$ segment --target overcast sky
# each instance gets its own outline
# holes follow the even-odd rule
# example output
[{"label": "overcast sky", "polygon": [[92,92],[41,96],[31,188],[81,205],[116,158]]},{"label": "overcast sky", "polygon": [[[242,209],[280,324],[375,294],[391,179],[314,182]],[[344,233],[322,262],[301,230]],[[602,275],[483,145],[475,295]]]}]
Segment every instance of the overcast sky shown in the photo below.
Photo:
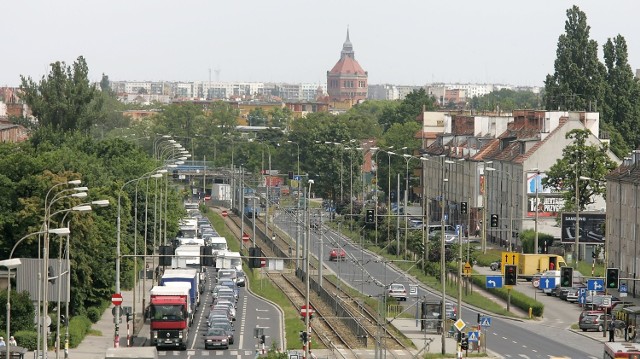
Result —
[{"label": "overcast sky", "polygon": [[387,83],[409,85],[422,85],[433,82],[495,83],[542,86],[546,75],[553,72],[557,39],[563,33],[567,10],[575,3],[585,12],[591,29],[590,37],[598,42],[602,57],[602,44],[619,33],[625,37],[629,50],[629,62],[634,70],[640,67],[640,1],[590,0],[586,1],[540,0],[517,1],[513,0],[460,1],[394,0],[230,0],[224,1],[166,0],[21,0],[3,2],[1,9],[0,85],[18,86],[20,74],[38,79],[49,71],[49,64],[58,60],[71,64],[80,55],[86,57],[92,81],[98,81],[104,72],[111,80],[144,81],[209,81],[221,81],[326,83],[326,73],[337,61],[349,26],[356,59],[369,74],[370,84]]}]

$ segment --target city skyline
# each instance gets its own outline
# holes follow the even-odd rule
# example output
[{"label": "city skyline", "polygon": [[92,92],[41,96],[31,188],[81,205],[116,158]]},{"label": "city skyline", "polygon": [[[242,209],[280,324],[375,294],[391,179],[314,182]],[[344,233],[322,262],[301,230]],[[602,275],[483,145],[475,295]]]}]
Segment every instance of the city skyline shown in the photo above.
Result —
[{"label": "city skyline", "polygon": [[[488,83],[518,86],[542,86],[546,75],[553,72],[558,37],[565,32],[566,11],[574,4],[570,1],[513,2],[509,1],[428,3],[408,0],[395,3],[373,0],[364,3],[329,0],[321,5],[290,0],[228,2],[220,3],[193,0],[180,3],[144,0],[133,2],[118,0],[94,4],[73,0],[51,2],[38,0],[27,2],[11,2],[5,5],[7,17],[3,21],[5,54],[0,73],[0,86],[18,86],[21,74],[37,81],[49,72],[49,63],[62,60],[70,66],[78,56],[84,56],[89,66],[90,81],[99,81],[103,72],[113,81],[237,82],[326,83],[326,74],[339,58],[348,27],[357,60],[369,76],[369,83],[420,86],[430,83]],[[640,4],[632,1],[605,2],[590,0],[577,3],[587,17],[587,23],[591,27],[590,38],[598,42],[600,59],[605,41],[620,34],[627,40],[629,63],[632,69],[640,68],[640,35],[634,28]]]}]

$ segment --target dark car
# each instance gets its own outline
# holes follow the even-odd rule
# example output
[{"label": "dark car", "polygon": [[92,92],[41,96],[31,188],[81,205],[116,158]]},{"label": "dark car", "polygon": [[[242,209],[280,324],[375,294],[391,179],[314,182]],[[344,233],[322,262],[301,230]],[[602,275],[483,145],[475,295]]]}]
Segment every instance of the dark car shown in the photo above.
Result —
[{"label": "dark car", "polygon": [[229,344],[234,344],[234,329],[232,325],[221,321],[216,321],[218,322],[213,322],[210,328],[217,328],[222,329],[226,332],[228,339]]},{"label": "dark car", "polygon": [[496,271],[501,269],[501,261],[494,261],[496,262],[492,262],[489,267],[490,267],[491,270]]},{"label": "dark car", "polygon": [[342,261],[346,260],[346,253],[344,249],[342,248],[332,248],[329,254],[329,260],[332,261]]},{"label": "dark car", "polygon": [[229,347],[229,341],[227,333],[221,328],[217,328],[209,328],[204,336],[204,343],[205,349],[215,348],[219,348],[228,349]]}]

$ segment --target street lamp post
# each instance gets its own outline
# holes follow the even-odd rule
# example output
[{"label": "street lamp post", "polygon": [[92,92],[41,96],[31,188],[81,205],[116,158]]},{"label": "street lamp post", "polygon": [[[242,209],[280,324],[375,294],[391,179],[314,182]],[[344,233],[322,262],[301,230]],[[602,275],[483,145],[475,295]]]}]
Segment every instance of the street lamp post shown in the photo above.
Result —
[{"label": "street lamp post", "polygon": [[404,254],[408,253],[407,252],[408,232],[408,219],[407,206],[408,202],[409,182],[409,162],[413,159],[419,159],[409,154],[403,154],[403,158],[405,159],[406,163],[406,170],[404,198],[405,203],[404,204],[405,231],[404,246]]},{"label": "street lamp post", "polygon": [[[10,301],[11,287],[11,270],[20,267],[21,263],[20,259],[9,259],[0,261],[0,266],[7,267],[7,291],[6,314],[6,335],[9,336],[11,335],[10,327],[11,315],[10,309],[11,309]],[[11,344],[9,340],[6,345],[6,354],[5,358],[10,358],[10,348]]]},{"label": "street lamp post", "polygon": [[[387,214],[391,214],[392,213],[391,206],[391,157],[392,155],[396,155],[397,154],[391,151],[385,151],[388,156],[388,178],[387,197],[388,201]],[[387,227],[387,241],[389,241],[390,237],[390,226],[388,222]],[[390,222],[391,218],[389,216],[387,220]]]},{"label": "street lamp post", "polygon": [[[300,231],[299,216],[300,202],[299,198],[301,191],[301,177],[297,178],[297,187],[298,199],[296,205],[297,210],[296,211],[296,227],[295,250],[295,268],[298,269],[299,267],[299,256],[298,249],[299,251]],[[290,140],[286,142],[288,143],[295,144],[297,148],[297,171],[296,175],[301,176],[300,167],[300,148],[299,143]]]},{"label": "street lamp post", "polygon": [[[310,228],[310,208],[311,190],[314,180],[310,179],[308,181],[309,186],[308,191],[308,197],[306,205],[306,210],[308,221],[306,227],[307,236],[306,241],[307,241],[305,255],[306,258],[305,263],[305,283],[306,287],[305,298],[305,303],[307,312],[305,314],[305,331],[307,334],[307,338],[309,338],[310,318],[310,314],[311,310],[310,305],[310,284],[309,271],[310,249],[310,235],[311,237]],[[305,342],[304,359],[309,358],[309,342],[308,340],[306,344]]]},{"label": "street lamp post", "polygon": [[512,241],[513,233],[513,202],[516,200],[513,198],[513,184],[515,181],[513,177],[512,173],[505,171],[499,170],[492,167],[486,167],[486,171],[493,171],[503,173],[507,175],[509,182],[509,223],[509,230],[510,232],[507,237],[508,249],[509,252],[513,251],[513,245]]}]

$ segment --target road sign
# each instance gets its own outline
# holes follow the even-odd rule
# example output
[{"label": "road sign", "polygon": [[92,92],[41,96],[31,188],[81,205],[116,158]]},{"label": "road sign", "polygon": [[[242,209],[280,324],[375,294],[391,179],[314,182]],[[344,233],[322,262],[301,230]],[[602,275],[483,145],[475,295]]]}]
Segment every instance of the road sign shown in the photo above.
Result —
[{"label": "road sign", "polygon": [[114,293],[112,296],[111,300],[113,305],[118,306],[119,306],[122,304],[123,300],[122,295],[119,293]]},{"label": "road sign", "polygon": [[580,304],[585,304],[586,302],[586,296],[587,292],[585,288],[581,288],[579,289],[578,302]]},{"label": "road sign", "polygon": [[588,279],[587,282],[587,289],[591,291],[600,291],[604,290],[604,280],[602,279]]},{"label": "road sign", "polygon": [[302,317],[306,317],[306,316],[308,312],[311,316],[312,315],[315,313],[315,309],[310,305],[308,310],[306,305],[302,305],[301,308],[300,313]]},{"label": "road sign", "polygon": [[302,176],[298,175],[295,175],[294,174],[293,179],[297,181],[301,181],[302,180]]},{"label": "road sign", "polygon": [[619,293],[627,293],[628,291],[627,284],[625,283],[620,283],[619,288]]},{"label": "road sign", "polygon": [[248,234],[247,233],[243,233],[242,238],[242,240],[246,242],[247,240],[248,242],[250,238]]},{"label": "road sign", "polygon": [[223,210],[221,214],[222,214],[223,217],[227,217],[228,216],[228,212],[225,210]]},{"label": "road sign", "polygon": [[487,316],[482,316],[480,319],[480,326],[485,327],[491,327],[491,317]]},{"label": "road sign", "polygon": [[503,269],[505,264],[510,265],[508,264],[514,265],[518,265],[519,263],[519,254],[515,252],[508,252],[504,251],[502,252],[501,253],[502,267]]},{"label": "road sign", "polygon": [[477,331],[471,331],[467,333],[467,337],[469,342],[477,342],[479,339],[479,332]]},{"label": "road sign", "polygon": [[260,266],[262,267],[266,267],[267,263],[267,262],[266,258],[261,258],[260,261]]},{"label": "road sign", "polygon": [[464,266],[464,273],[466,276],[470,276],[471,275],[471,271],[472,267],[471,267],[470,263],[466,262]]},{"label": "road sign", "polygon": [[541,278],[537,277],[532,280],[532,284],[534,288],[538,288],[540,283],[540,279]]},{"label": "road sign", "polygon": [[602,306],[605,307],[610,307],[611,305],[612,297],[610,296],[604,296],[602,299]]},{"label": "road sign", "polygon": [[409,295],[412,296],[417,297],[418,295],[418,286],[416,285],[409,285]]},{"label": "road sign", "polygon": [[458,319],[454,324],[454,327],[459,330],[457,331],[462,331],[462,330],[466,325],[462,319]]},{"label": "road sign", "polygon": [[487,276],[486,279],[486,288],[502,288],[503,286],[503,277],[501,276]]},{"label": "road sign", "polygon": [[[130,306],[121,306],[120,313],[120,315],[132,314],[132,307]],[[115,316],[116,316],[116,309],[115,305],[112,309],[112,315]]]},{"label": "road sign", "polygon": [[556,282],[555,277],[553,278],[540,278],[540,280],[538,288],[541,289],[554,289],[556,286]]}]

